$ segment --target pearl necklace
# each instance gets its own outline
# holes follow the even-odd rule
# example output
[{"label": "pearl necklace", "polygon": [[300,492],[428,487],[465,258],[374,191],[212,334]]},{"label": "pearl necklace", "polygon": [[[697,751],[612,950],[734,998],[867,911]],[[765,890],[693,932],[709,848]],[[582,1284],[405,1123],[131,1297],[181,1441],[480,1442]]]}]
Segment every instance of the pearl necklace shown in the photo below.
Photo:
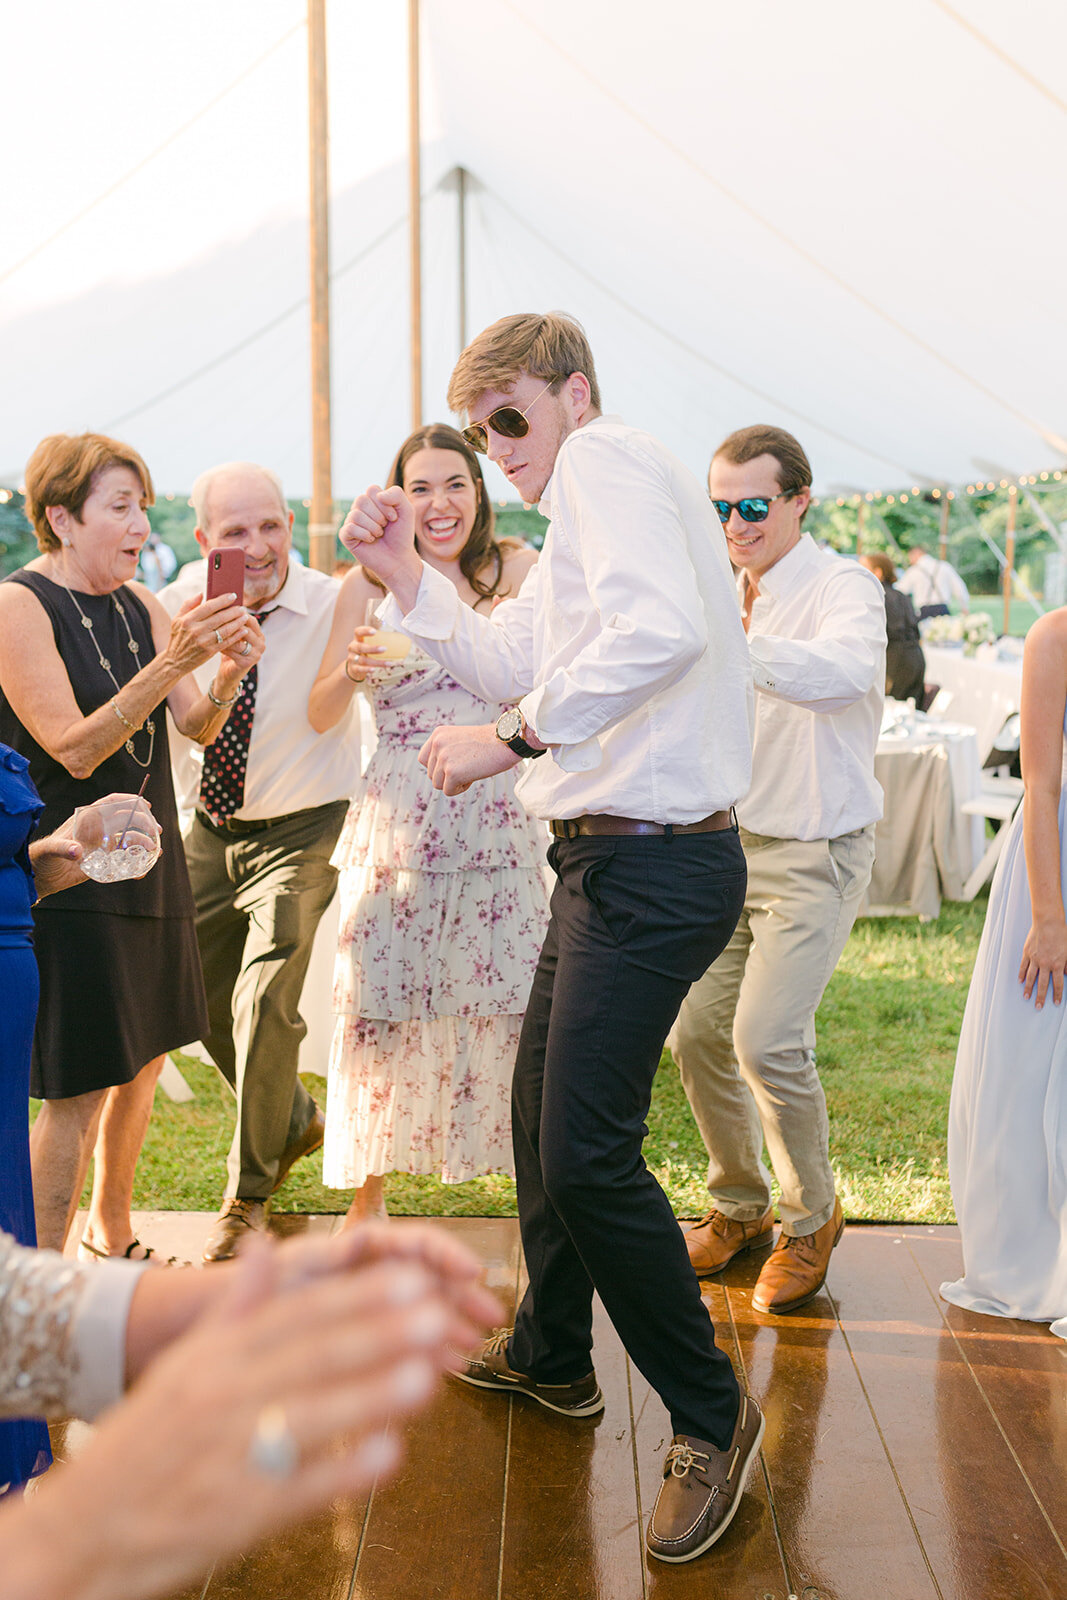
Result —
[{"label": "pearl necklace", "polygon": [[[100,664],[110,679],[117,695],[121,687],[111,667],[111,663],[105,656],[96,637],[92,620],[83,610],[70,587],[60,578],[61,584],[68,594],[80,618],[82,625],[88,632]],[[143,725],[149,736],[147,757],[143,760],[136,754],[133,741],[135,732],[125,742],[125,749],[139,767],[146,769],[150,767],[154,748],[155,722],[150,716]],[[110,597],[125,627],[129,650],[133,656],[136,668],[140,646],[133,636],[125,609],[121,602],[112,594]]]}]

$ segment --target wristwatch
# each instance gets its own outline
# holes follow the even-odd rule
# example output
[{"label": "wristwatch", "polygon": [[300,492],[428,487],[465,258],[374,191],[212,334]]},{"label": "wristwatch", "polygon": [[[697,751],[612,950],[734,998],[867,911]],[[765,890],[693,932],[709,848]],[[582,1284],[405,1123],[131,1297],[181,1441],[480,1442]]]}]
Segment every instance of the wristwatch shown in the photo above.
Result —
[{"label": "wristwatch", "polygon": [[544,749],[532,747],[523,736],[526,730],[525,720],[518,707],[511,707],[504,711],[498,719],[495,726],[496,737],[521,757],[534,759],[546,753]]}]

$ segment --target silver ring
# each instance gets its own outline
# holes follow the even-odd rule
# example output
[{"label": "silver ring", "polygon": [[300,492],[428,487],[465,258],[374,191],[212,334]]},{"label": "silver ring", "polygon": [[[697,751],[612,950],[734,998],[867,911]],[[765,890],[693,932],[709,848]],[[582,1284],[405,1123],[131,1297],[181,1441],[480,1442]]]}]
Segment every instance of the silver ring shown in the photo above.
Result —
[{"label": "silver ring", "polygon": [[250,641],[245,640],[239,653],[242,657],[246,656],[250,653],[251,647]]},{"label": "silver ring", "polygon": [[299,1454],[296,1440],[289,1426],[283,1406],[271,1404],[261,1410],[257,1419],[248,1450],[248,1463],[251,1468],[266,1476],[278,1479],[292,1477],[298,1465]]},{"label": "silver ring", "polygon": [[214,631],[214,637],[217,645],[221,647],[223,640],[221,631],[217,628]]}]

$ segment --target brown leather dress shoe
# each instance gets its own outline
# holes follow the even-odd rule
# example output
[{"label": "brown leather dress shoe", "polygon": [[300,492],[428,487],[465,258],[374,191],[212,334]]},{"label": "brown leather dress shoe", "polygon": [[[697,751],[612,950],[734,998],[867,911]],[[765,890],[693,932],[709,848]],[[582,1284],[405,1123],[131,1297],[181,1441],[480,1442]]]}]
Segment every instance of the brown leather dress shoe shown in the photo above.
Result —
[{"label": "brown leather dress shoe", "polygon": [[772,1207],[764,1216],[751,1222],[733,1221],[715,1208],[685,1233],[685,1240],[691,1263],[699,1277],[709,1276],[721,1270],[737,1255],[743,1251],[765,1248],[772,1243],[774,1219]]},{"label": "brown leather dress shoe", "polygon": [[277,1174],[271,1192],[275,1193],[285,1180],[294,1164],[323,1145],[325,1130],[325,1118],[323,1113],[316,1105],[313,1116],[304,1133],[283,1151],[279,1161]]},{"label": "brown leather dress shoe", "polygon": [[267,1202],[253,1199],[230,1198],[225,1201],[205,1245],[202,1259],[206,1263],[232,1259],[251,1232],[265,1231],[267,1226]]},{"label": "brown leather dress shoe", "polygon": [[646,1533],[646,1546],[650,1554],[663,1561],[679,1564],[697,1557],[721,1537],[734,1516],[764,1432],[764,1417],[752,1397],[743,1394],[733,1437],[726,1451],[693,1436],[675,1435],[664,1461],[664,1477]]},{"label": "brown leather dress shoe", "polygon": [[762,1269],[752,1295],[752,1306],[760,1312],[787,1313],[803,1305],[817,1294],[825,1280],[832,1251],[839,1241],[845,1226],[840,1200],[836,1200],[832,1217],[812,1235],[797,1237],[780,1234],[776,1247]]},{"label": "brown leather dress shoe", "polygon": [[497,1329],[470,1354],[460,1355],[461,1365],[453,1369],[454,1376],[473,1386],[526,1395],[548,1409],[565,1416],[580,1417],[595,1415],[604,1409],[604,1400],[594,1371],[570,1383],[545,1385],[510,1367],[507,1353],[512,1327]]}]

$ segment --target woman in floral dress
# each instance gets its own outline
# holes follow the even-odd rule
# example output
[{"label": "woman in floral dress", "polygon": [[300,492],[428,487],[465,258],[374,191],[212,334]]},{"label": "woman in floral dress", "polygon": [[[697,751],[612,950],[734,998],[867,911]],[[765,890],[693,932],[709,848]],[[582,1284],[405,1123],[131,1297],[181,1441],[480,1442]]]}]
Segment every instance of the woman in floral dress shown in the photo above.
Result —
[{"label": "woman in floral dress", "polygon": [[[378,603],[384,594],[358,566],[342,584],[331,634],[309,702],[309,719],[321,731],[337,720],[358,683],[364,683],[374,707],[379,740],[332,857],[340,872],[340,935],[334,987],[335,1028],[328,1071],[324,1180],[331,1187],[356,1189],[347,1220],[383,1212],[383,1178],[391,1171],[437,1174],[447,1183],[491,1172],[511,1172],[510,1082],[522,1017],[548,919],[543,830],[515,799],[510,771],[453,798],[434,790],[416,757],[427,736],[441,723],[483,723],[500,713],[459,685],[413,643],[401,661],[384,661],[365,651],[367,602]],[[410,435],[397,456],[388,482],[402,486],[415,508],[417,545],[422,558],[450,578],[465,603],[484,610],[517,592],[536,555],[522,543],[494,540],[491,508],[476,455],[457,431],[435,424]]]}]

